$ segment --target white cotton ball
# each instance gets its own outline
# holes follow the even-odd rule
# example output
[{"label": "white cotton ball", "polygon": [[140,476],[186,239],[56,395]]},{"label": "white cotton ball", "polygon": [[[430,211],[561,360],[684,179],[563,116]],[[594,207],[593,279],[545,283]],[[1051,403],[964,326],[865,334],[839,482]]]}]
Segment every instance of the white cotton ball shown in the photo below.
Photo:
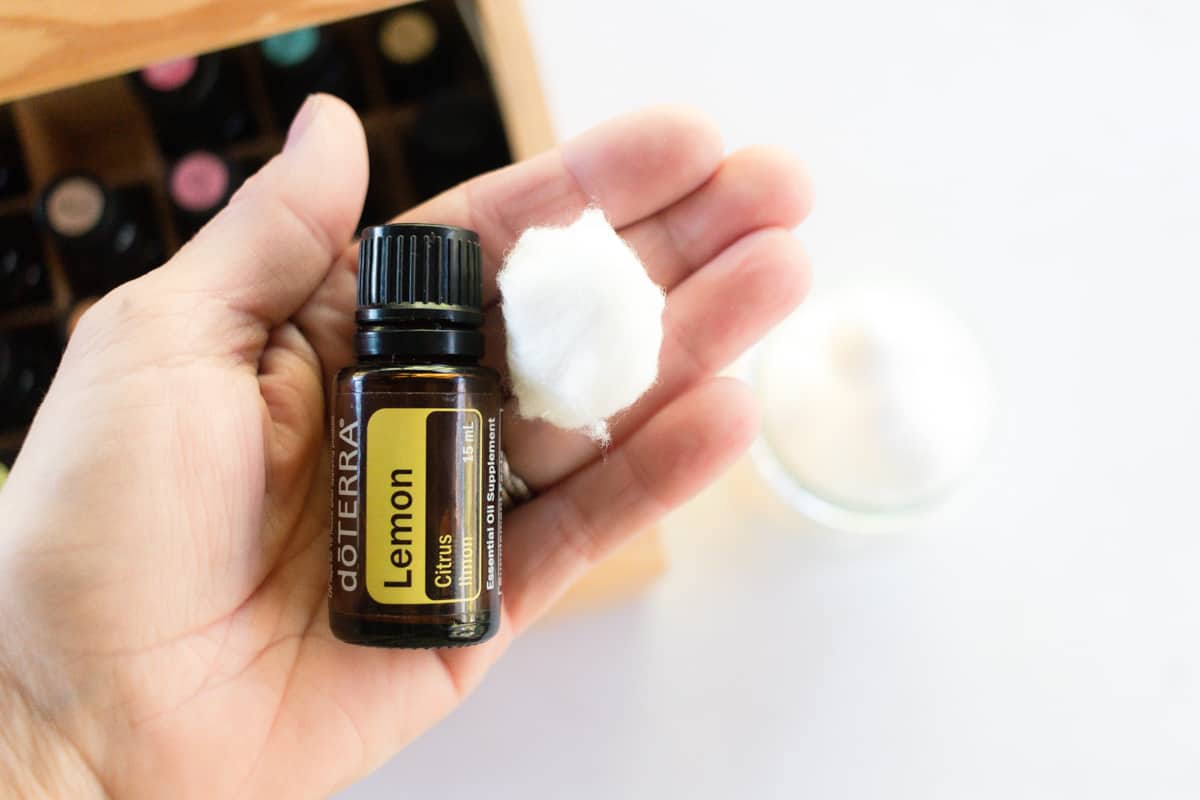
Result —
[{"label": "white cotton ball", "polygon": [[755,378],[763,406],[763,435],[772,459],[801,490],[798,505],[834,527],[888,527],[943,498],[974,462],[990,423],[991,391],[986,366],[971,334],[944,307],[917,291],[889,284],[868,284],[813,298],[774,332],[760,353]]},{"label": "white cotton ball", "polygon": [[507,354],[513,389],[521,416],[543,419],[562,428],[585,430],[597,440],[607,440],[606,419],[635,402],[656,381],[665,301],[663,291],[651,281],[637,256],[609,224],[601,209],[588,209],[570,226],[526,229],[507,256],[498,278],[508,342]]}]

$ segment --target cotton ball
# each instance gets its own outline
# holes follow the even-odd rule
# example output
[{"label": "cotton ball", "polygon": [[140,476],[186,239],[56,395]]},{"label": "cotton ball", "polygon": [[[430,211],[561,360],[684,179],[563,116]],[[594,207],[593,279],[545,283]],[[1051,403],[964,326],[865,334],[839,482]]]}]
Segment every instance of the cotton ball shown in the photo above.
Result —
[{"label": "cotton ball", "polygon": [[803,510],[836,527],[898,528],[945,496],[974,462],[990,422],[991,398],[990,383],[983,359],[968,331],[939,304],[912,289],[886,284],[868,284],[811,300],[773,333],[757,361],[755,379],[763,406],[763,436],[772,464],[795,484],[793,496]]},{"label": "cotton ball", "polygon": [[542,419],[563,428],[584,430],[596,440],[607,441],[607,418],[634,403],[655,381],[662,336],[663,291],[651,281],[637,256],[608,223],[601,209],[589,209],[567,227],[534,227],[525,231],[507,256],[498,277],[508,341],[507,358],[520,415]]}]

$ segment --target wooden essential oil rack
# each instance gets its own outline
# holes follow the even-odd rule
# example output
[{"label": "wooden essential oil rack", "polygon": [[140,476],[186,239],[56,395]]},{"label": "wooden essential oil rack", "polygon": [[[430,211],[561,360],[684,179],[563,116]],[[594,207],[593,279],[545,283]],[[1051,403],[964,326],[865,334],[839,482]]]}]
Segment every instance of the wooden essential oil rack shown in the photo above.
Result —
[{"label": "wooden essential oil rack", "polygon": [[[0,279],[8,245],[23,242],[41,271],[18,302],[5,303],[0,285],[0,374],[12,360],[33,352],[48,365],[22,380],[48,384],[76,311],[97,292],[80,292],[52,235],[34,221],[38,197],[56,177],[75,169],[93,175],[117,195],[130,195],[142,206],[167,257],[186,239],[166,183],[175,152],[166,152],[155,117],[131,76],[145,65],[195,53],[217,52],[240,77],[255,133],[207,148],[247,173],[279,151],[288,122],[275,107],[259,40],[306,26],[321,26],[346,56],[361,93],[359,111],[369,143],[372,185],[363,222],[374,223],[411,206],[428,194],[429,175],[415,174],[403,143],[424,112],[429,96],[419,91],[400,99],[388,82],[380,50],[372,40],[382,19],[402,5],[429,10],[456,45],[442,91],[488,98],[498,111],[506,148],[502,161],[524,159],[553,146],[554,140],[518,0],[431,0],[417,4],[394,0],[248,0],[234,5],[217,0],[129,0],[118,20],[98,6],[80,3],[68,10],[23,11],[0,61],[0,195]],[[594,606],[638,588],[663,570],[665,562],[660,537],[650,531],[596,569],[558,607],[573,610]],[[15,409],[12,389],[0,382],[0,471],[15,458],[38,398]],[[15,190],[4,191],[4,152],[17,154]]]}]

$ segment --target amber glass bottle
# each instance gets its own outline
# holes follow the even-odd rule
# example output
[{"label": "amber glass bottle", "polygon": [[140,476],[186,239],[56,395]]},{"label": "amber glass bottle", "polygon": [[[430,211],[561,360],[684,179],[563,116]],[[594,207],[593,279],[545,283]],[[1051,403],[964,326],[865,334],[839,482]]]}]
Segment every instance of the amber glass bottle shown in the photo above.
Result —
[{"label": "amber glass bottle", "polygon": [[347,642],[388,647],[443,647],[478,643],[495,634],[500,622],[501,510],[499,478],[501,393],[497,372],[479,365],[483,353],[481,261],[477,234],[460,228],[430,225],[383,225],[364,229],[361,242],[356,347],[359,362],[339,372],[332,391],[332,480],[330,622],[334,635]]}]

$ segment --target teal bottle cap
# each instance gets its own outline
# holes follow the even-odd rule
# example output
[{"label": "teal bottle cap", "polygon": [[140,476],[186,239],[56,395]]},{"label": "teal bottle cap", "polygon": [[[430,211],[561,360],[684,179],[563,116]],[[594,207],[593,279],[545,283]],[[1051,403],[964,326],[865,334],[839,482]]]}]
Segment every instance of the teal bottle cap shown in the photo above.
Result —
[{"label": "teal bottle cap", "polygon": [[320,34],[317,28],[308,27],[270,37],[261,41],[260,47],[264,57],[276,67],[293,67],[310,58],[317,49],[320,41]]}]

